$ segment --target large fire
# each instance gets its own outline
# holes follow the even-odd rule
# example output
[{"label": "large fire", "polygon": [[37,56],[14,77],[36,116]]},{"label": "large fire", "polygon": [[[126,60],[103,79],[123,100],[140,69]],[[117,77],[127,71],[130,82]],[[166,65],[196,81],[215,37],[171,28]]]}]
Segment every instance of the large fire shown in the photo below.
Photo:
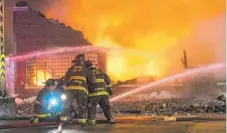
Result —
[{"label": "large fire", "polygon": [[51,76],[48,72],[41,70],[37,70],[37,72],[36,79],[33,80],[34,84],[36,84],[38,86],[44,86],[46,80],[51,78]]},{"label": "large fire", "polygon": [[48,18],[56,18],[75,29],[81,30],[88,39],[96,46],[115,47],[120,48],[117,50],[111,51],[108,56],[108,73],[115,79],[123,80],[142,75],[154,75],[160,77],[175,73],[183,70],[183,66],[181,63],[182,53],[183,49],[187,49],[189,60],[189,65],[194,67],[203,64],[225,61],[225,0],[142,0],[138,1],[126,0],[73,0],[61,1],[55,0],[50,7],[46,8],[44,12]]}]

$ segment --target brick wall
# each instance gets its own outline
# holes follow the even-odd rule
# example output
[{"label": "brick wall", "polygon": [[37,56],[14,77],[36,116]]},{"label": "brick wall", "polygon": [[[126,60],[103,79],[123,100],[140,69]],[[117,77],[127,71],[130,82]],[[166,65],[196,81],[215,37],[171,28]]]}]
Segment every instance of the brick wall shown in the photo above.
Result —
[{"label": "brick wall", "polygon": [[90,45],[90,44],[84,37],[82,33],[82,32],[74,30],[71,28],[60,23],[56,20],[50,19],[46,19],[44,15],[42,13],[29,9],[29,7],[15,7],[14,10],[13,14],[14,28],[14,35],[16,42],[16,53],[19,54],[24,54],[22,53],[38,50],[48,49],[55,46],[59,47],[68,46]]},{"label": "brick wall", "polygon": [[[70,27],[60,23],[56,20],[52,19],[46,19],[44,15],[39,12],[35,11],[31,9],[27,6],[21,7],[15,7],[13,13],[13,25],[14,31],[15,53],[18,54],[24,54],[28,52],[45,50],[46,49],[50,49],[54,47],[68,47],[72,46],[91,45],[83,36],[82,32],[75,30]],[[15,92],[27,96],[33,96],[38,93],[39,89],[25,89],[26,65],[26,61],[19,61],[15,63]],[[103,54],[99,54],[98,61],[101,68],[106,72],[106,56]]]}]

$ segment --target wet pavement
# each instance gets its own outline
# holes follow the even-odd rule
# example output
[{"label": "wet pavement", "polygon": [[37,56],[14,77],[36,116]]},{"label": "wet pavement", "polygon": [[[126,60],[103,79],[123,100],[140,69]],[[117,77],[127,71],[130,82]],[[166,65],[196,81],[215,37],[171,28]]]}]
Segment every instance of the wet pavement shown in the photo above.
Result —
[{"label": "wet pavement", "polygon": [[[214,121],[192,122],[150,122],[138,121],[136,122],[123,122],[112,125],[104,123],[106,124],[89,125],[82,127],[79,125],[69,125],[65,126],[63,131],[61,132],[64,133],[226,133],[226,122],[224,121]],[[53,127],[36,127],[22,128],[6,129],[2,129],[1,128],[0,133],[53,133],[56,131],[57,127],[51,126]],[[22,121],[20,121],[12,121],[12,123],[18,123]],[[2,120],[1,125],[3,122]]]}]

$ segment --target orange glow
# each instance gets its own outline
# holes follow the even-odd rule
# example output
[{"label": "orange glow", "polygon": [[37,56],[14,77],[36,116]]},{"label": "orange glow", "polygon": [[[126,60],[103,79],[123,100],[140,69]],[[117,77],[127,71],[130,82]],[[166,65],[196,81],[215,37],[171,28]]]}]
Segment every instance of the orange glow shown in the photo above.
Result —
[{"label": "orange glow", "polygon": [[[128,66],[127,65],[127,61],[125,57],[120,54],[116,53],[114,54],[116,55],[109,56],[108,59],[108,64],[106,65],[110,66],[108,68],[108,73],[113,76],[114,79],[120,79],[122,75],[128,75],[127,74],[127,70]],[[123,76],[125,77],[127,76]]]},{"label": "orange glow", "polygon": [[178,72],[183,71],[183,66],[180,59],[183,57],[183,49],[187,49],[189,65],[193,67],[203,64],[213,63],[219,61],[225,61],[225,5],[225,0],[139,0],[141,1],[123,0],[68,0],[66,1],[55,1],[44,11],[46,16],[49,18],[56,18],[75,29],[80,30],[84,33],[85,37],[96,46],[112,47],[116,47],[122,50],[116,50],[108,52],[108,67],[107,69],[112,78],[123,80],[135,77],[141,75],[149,75],[149,74],[161,77]]},{"label": "orange glow", "polygon": [[38,86],[44,86],[44,83],[46,80],[51,78],[51,75],[49,73],[42,70],[37,70],[37,80],[32,81],[35,83],[33,84],[36,84]]},{"label": "orange glow", "polygon": [[161,74],[161,70],[159,66],[154,66],[156,65],[152,62],[156,62],[154,61],[150,61],[150,63],[146,65],[144,73],[146,75],[160,76]]}]

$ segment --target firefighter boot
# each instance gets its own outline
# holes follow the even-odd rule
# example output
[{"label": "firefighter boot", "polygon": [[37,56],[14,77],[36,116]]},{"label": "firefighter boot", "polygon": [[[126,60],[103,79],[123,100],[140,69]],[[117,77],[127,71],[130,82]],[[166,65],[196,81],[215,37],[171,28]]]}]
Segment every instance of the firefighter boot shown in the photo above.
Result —
[{"label": "firefighter boot", "polygon": [[38,123],[39,122],[39,118],[35,116],[31,118],[30,123]]},{"label": "firefighter boot", "polygon": [[69,114],[69,123],[72,124],[73,123],[73,119],[75,114],[76,113],[72,112]]},{"label": "firefighter boot", "polygon": [[35,123],[34,122],[35,117],[31,117],[29,122],[31,123]]},{"label": "firefighter boot", "polygon": [[96,108],[97,104],[94,104],[96,99],[95,98],[95,97],[91,98],[90,99],[90,100],[88,104],[88,118],[87,123],[90,125],[95,125],[96,123],[95,116],[96,118]]},{"label": "firefighter boot", "polygon": [[113,118],[113,115],[109,121],[110,124],[115,124],[116,122],[114,117]]}]

